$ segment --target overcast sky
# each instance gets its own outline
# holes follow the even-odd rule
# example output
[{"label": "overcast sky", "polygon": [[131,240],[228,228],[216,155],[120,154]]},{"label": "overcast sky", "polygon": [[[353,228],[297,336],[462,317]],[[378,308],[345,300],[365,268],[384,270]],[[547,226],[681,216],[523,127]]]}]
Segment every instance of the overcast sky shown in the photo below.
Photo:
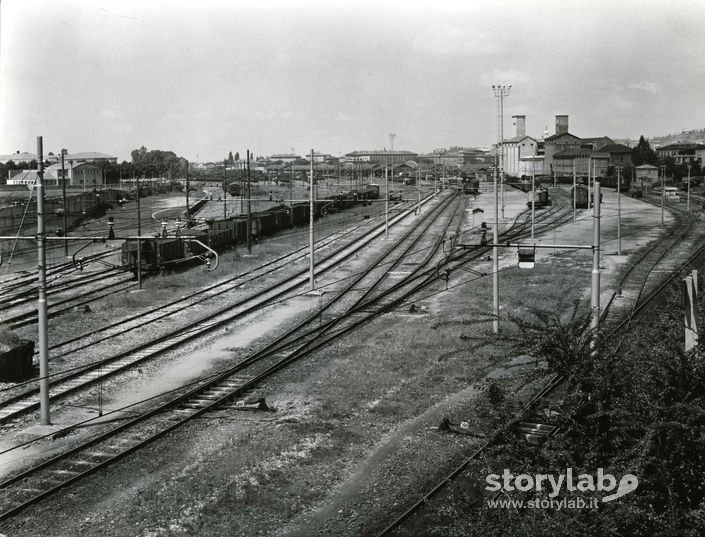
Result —
[{"label": "overcast sky", "polygon": [[503,1],[237,0],[2,0],[0,15],[0,154],[36,150],[36,135],[43,135],[45,152],[67,148],[70,152],[99,151],[129,160],[133,148],[172,150],[194,161],[218,160],[249,148],[256,155],[295,152],[305,155],[311,148],[337,156],[354,150],[390,148],[388,133],[396,133],[394,148],[424,152],[453,145],[488,146],[497,140],[497,101],[490,86],[494,83],[512,83],[511,93],[504,101],[504,138],[514,136],[511,115],[526,114],[527,134],[540,138],[546,126],[553,134],[556,114],[569,114],[570,132],[578,136],[646,137],[705,127],[705,3],[701,0],[581,0]]}]

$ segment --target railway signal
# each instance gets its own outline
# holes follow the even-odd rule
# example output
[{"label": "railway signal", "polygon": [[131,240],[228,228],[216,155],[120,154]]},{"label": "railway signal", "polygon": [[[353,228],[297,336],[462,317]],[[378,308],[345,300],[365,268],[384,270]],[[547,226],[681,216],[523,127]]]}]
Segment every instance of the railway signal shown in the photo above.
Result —
[{"label": "railway signal", "polygon": [[518,256],[519,260],[518,264],[519,268],[533,269],[535,265],[535,250],[536,246],[535,245],[531,247],[520,247],[518,250]]}]

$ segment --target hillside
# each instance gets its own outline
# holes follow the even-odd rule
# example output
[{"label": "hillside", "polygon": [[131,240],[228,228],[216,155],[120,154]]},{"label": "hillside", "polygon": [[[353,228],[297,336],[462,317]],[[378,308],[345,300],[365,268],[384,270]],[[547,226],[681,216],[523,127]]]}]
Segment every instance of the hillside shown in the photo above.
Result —
[{"label": "hillside", "polygon": [[682,131],[681,133],[675,134],[671,134],[650,138],[649,141],[653,148],[677,143],[705,143],[705,129],[696,129],[694,130]]}]

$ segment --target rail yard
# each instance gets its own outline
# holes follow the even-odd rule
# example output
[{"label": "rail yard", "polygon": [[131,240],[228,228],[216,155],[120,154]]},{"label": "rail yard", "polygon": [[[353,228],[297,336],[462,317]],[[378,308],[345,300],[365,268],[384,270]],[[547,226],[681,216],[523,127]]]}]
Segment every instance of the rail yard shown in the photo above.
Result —
[{"label": "rail yard", "polygon": [[[454,510],[453,526],[466,520],[450,493],[470,467],[497,454],[497,434],[510,434],[531,446],[561,435],[560,422],[549,410],[560,408],[570,382],[541,360],[491,335],[491,267],[487,234],[495,223],[476,215],[492,214],[492,184],[487,182],[471,185],[398,187],[398,198],[386,203],[377,187],[350,196],[337,189],[316,206],[315,291],[309,291],[307,227],[265,228],[308,216],[277,205],[263,213],[258,239],[247,256],[237,226],[219,228],[211,215],[200,239],[218,250],[218,268],[207,272],[204,257],[174,269],[145,251],[143,290],[136,289],[135,270],[118,241],[107,241],[50,269],[51,427],[35,425],[40,401],[37,380],[3,384],[0,399],[0,526],[5,534],[103,535],[238,534],[321,535],[411,535],[446,527],[445,510]],[[593,208],[574,209],[569,186],[546,187],[533,205],[521,189],[506,189],[500,228],[501,318],[504,332],[517,337],[516,320],[543,311],[564,319],[588,307],[591,254],[566,246],[591,244]],[[619,247],[616,240],[617,193],[605,188],[601,205],[601,316],[605,340],[625,337],[669,282],[700,262],[704,245],[699,215],[670,202],[661,228],[658,200],[621,197]],[[36,320],[31,275],[18,274],[4,282],[2,321],[21,338],[32,339]],[[494,428],[478,408],[489,387],[499,383],[514,400],[515,416]],[[535,269],[517,270],[517,243],[527,244],[534,235]],[[163,214],[145,222],[175,238],[175,225],[161,226]],[[109,222],[110,213],[85,225],[92,235]]]},{"label": "rail yard", "polygon": [[702,104],[705,2],[473,2],[157,1],[127,0],[0,2],[0,537],[699,537],[705,535],[705,299],[705,109]]}]

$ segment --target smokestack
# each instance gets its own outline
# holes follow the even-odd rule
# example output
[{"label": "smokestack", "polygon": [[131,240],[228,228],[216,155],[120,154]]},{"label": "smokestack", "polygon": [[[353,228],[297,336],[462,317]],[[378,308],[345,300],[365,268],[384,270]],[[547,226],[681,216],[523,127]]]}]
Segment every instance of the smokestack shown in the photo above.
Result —
[{"label": "smokestack", "polygon": [[515,129],[515,137],[524,137],[526,134],[525,124],[526,116],[524,115],[516,115],[512,117],[514,121]]},{"label": "smokestack", "polygon": [[561,134],[568,133],[569,117],[568,115],[555,115],[556,123],[556,133],[557,135]]}]

